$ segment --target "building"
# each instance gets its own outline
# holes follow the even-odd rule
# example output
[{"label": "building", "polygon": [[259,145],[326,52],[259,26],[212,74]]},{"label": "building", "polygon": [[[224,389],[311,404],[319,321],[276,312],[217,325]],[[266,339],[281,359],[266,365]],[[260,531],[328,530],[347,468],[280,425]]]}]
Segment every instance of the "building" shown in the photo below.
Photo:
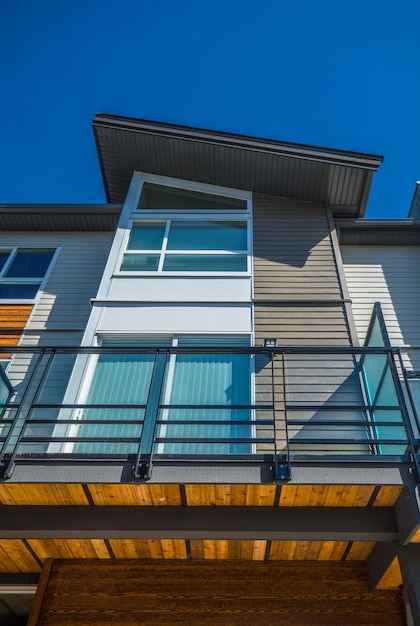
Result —
[{"label": "building", "polygon": [[276,616],[283,624],[405,624],[410,611],[420,624],[420,536],[418,430],[420,351],[420,226],[417,191],[407,220],[367,220],[363,218],[373,175],[382,157],[98,114],[93,125],[108,203],[102,206],[1,205],[1,306],[2,467],[0,533],[0,613],[16,622],[36,594],[28,624],[271,623]]}]

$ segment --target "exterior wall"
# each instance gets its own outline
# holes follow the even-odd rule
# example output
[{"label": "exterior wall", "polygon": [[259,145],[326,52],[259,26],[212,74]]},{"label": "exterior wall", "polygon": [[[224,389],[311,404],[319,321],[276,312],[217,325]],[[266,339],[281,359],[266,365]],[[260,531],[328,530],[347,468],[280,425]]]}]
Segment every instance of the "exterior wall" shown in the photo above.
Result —
[{"label": "exterior wall", "polygon": [[294,204],[275,197],[255,194],[253,198],[254,246],[254,306],[255,340],[257,344],[262,344],[264,337],[276,337],[278,345],[349,345],[349,334],[342,302],[342,292],[337,271],[329,224],[325,209],[316,205]]},{"label": "exterior wall", "polygon": [[[91,310],[90,299],[96,296],[97,291],[114,233],[75,232],[3,232],[1,238],[2,244],[6,244],[29,247],[34,244],[60,248],[60,252],[40,298],[34,307],[26,326],[22,344],[34,345],[34,341],[46,341],[58,345],[63,341],[67,342],[70,333],[72,345],[78,345]],[[45,338],[51,336],[52,340]]]},{"label": "exterior wall", "polygon": [[405,363],[407,368],[420,370],[420,327],[418,321],[418,313],[420,306],[420,248],[406,246],[343,246],[341,249],[345,273],[350,297],[353,303],[354,316],[358,334],[362,345],[365,338],[374,302],[380,301],[392,346],[401,346],[406,354]]},{"label": "exterior wall", "polygon": [[[396,626],[405,624],[404,608],[401,591],[370,591],[365,563],[348,563],[278,562],[260,563],[241,561],[190,561],[165,560],[154,562],[135,559],[116,560],[111,563],[93,559],[84,561],[50,561],[45,564],[28,626],[58,625],[63,623],[82,624],[114,623],[123,624],[271,624],[276,622],[293,625],[325,626],[329,624],[371,625],[379,623]],[[245,558],[238,553],[233,559]]]}]

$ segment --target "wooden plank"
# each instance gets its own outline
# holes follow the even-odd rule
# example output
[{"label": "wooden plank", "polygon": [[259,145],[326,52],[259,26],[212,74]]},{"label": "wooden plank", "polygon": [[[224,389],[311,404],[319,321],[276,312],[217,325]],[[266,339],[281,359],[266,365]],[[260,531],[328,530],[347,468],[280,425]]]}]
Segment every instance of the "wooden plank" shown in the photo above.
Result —
[{"label": "wooden plank", "polygon": [[50,558],[57,559],[92,558],[109,559],[110,555],[103,540],[75,539],[28,539],[28,543],[34,552],[41,561]]},{"label": "wooden plank", "polygon": [[354,541],[346,557],[346,561],[365,561],[368,557],[373,549],[375,542],[371,542],[367,541],[368,542]]},{"label": "wooden plank", "polygon": [[415,533],[411,540],[412,543],[420,543],[420,529],[418,529]]},{"label": "wooden plank", "polygon": [[32,573],[41,571],[41,567],[23,541],[11,539],[12,540],[0,540],[0,573]]},{"label": "wooden plank", "polygon": [[27,626],[36,626],[39,622],[41,612],[41,608],[49,581],[53,560],[48,558],[44,563],[38,583],[36,592],[34,600],[32,605],[30,614],[28,619]]},{"label": "wooden plank", "polygon": [[114,539],[109,542],[116,558],[124,558],[135,559],[142,558],[165,559],[186,559],[187,555],[186,544],[185,540],[120,540]]},{"label": "wooden plank", "polygon": [[62,483],[58,484],[50,483],[2,483],[0,486],[0,503],[6,505],[88,505],[89,503],[81,484],[70,484]]},{"label": "wooden plank", "polygon": [[135,506],[139,505],[152,506],[180,506],[182,502],[179,485],[169,484],[88,484],[88,488],[95,505],[120,505]]},{"label": "wooden plank", "polygon": [[395,486],[383,485],[380,489],[374,501],[373,506],[394,506],[396,502],[402,491],[403,487],[401,486]]},{"label": "wooden plank", "polygon": [[396,589],[400,587],[403,583],[401,572],[399,564],[398,557],[395,557],[387,570],[377,585],[375,589],[383,590]]}]

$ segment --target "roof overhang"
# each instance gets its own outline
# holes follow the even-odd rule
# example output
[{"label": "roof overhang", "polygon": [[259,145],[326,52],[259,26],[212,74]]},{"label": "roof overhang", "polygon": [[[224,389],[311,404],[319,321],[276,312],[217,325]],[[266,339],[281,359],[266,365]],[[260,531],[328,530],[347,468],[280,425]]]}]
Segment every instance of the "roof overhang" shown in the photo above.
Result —
[{"label": "roof overhang", "polygon": [[336,216],[349,217],[363,217],[373,175],[383,160],[381,156],[283,142],[227,133],[223,133],[182,126],[103,114],[97,114],[93,121],[93,128],[108,202],[119,203],[124,201],[134,170],[170,177],[244,190],[307,202],[320,203],[332,208]]},{"label": "roof overhang", "polygon": [[337,219],[336,224],[340,245],[381,245],[416,246],[420,245],[420,219],[397,219],[379,220],[365,219],[361,220],[347,219]]},{"label": "roof overhang", "polygon": [[113,232],[117,226],[122,206],[121,204],[80,205],[52,204],[43,205],[31,204],[2,204],[0,208],[0,230],[8,231],[12,230],[23,231],[107,231]]}]

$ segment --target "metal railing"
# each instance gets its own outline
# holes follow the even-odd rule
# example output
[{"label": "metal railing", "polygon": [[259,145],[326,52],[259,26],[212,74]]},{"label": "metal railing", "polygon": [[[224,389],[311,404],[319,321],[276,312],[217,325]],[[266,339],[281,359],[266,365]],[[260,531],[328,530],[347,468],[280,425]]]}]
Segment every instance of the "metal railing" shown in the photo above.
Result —
[{"label": "metal railing", "polygon": [[128,460],[132,462],[135,478],[150,479],[153,463],[266,462],[272,464],[275,480],[289,480],[292,463],[331,461],[345,464],[357,462],[410,463],[418,470],[418,421],[412,409],[407,407],[398,373],[399,350],[391,347],[280,347],[272,349],[232,347],[126,347],[80,348],[56,347],[32,348],[3,346],[0,351],[10,361],[0,383],[4,386],[0,408],[0,460],[6,478],[10,477],[17,462],[54,460],[69,463],[79,461]]}]

